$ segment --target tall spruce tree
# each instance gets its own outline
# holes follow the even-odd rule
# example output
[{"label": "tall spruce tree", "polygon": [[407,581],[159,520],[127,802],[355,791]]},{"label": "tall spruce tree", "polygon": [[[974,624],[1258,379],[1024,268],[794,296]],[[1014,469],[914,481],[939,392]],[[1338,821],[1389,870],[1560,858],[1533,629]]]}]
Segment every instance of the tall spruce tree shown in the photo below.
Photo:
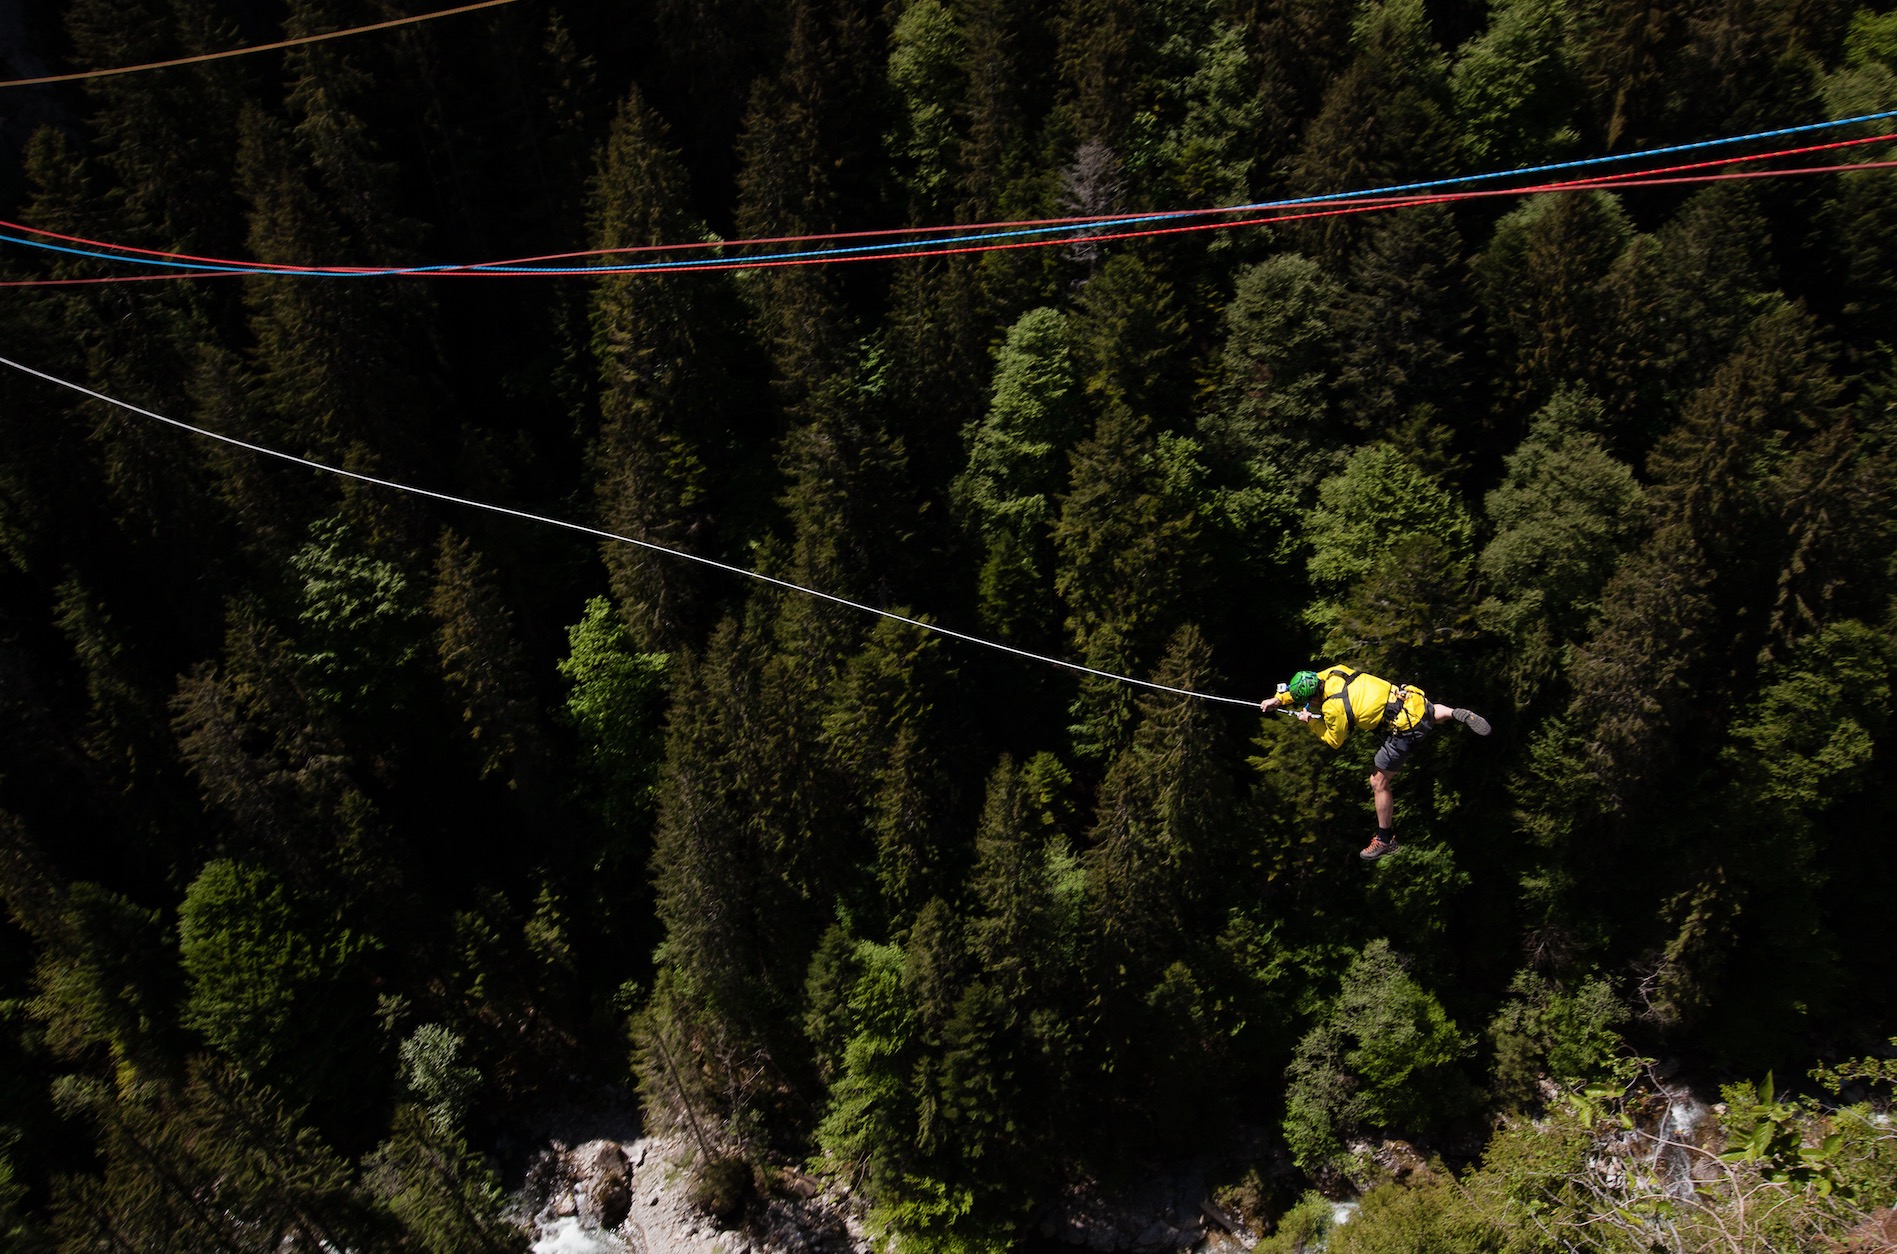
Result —
[{"label": "tall spruce tree", "polygon": [[[1156,664],[1166,636],[1183,615],[1204,561],[1201,477],[1196,447],[1189,439],[1154,434],[1152,421],[1117,404],[1108,404],[1090,438],[1074,451],[1071,482],[1053,531],[1056,556],[1055,588],[1067,610],[1066,627],[1082,659],[1097,669],[1137,674]],[[1076,746],[1086,755],[1106,757],[1123,747],[1135,714],[1127,685],[1087,677],[1074,709]]]},{"label": "tall spruce tree", "polygon": [[1058,493],[1064,485],[1063,454],[1079,440],[1084,412],[1068,342],[1068,319],[1056,310],[1043,308],[1025,313],[1011,328],[995,359],[991,397],[986,415],[967,429],[968,463],[952,488],[958,505],[977,527],[986,554],[980,573],[979,595],[983,621],[1004,638],[1031,646],[1051,638],[1051,617],[1046,608],[1051,588],[1052,551],[1049,536]]},{"label": "tall spruce tree", "polygon": [[1117,252],[1084,284],[1076,301],[1069,332],[1075,367],[1084,390],[1101,403],[1122,405],[1157,418],[1165,429],[1185,428],[1188,327],[1178,296],[1163,272],[1143,255]]},{"label": "tall spruce tree", "polygon": [[1260,70],[1261,136],[1260,165],[1277,175],[1295,152],[1299,137],[1322,106],[1331,80],[1349,64],[1352,54],[1351,37],[1356,6],[1325,0],[1279,0],[1254,10],[1250,23],[1250,42],[1256,50]]},{"label": "tall spruce tree", "polygon": [[937,637],[893,620],[882,620],[872,629],[862,649],[839,675],[823,718],[823,733],[851,790],[865,800],[864,818],[875,854],[875,869],[882,910],[894,932],[928,902],[946,895],[959,880],[963,857],[948,837],[958,827],[952,770],[954,747],[948,714],[955,678]]},{"label": "tall spruce tree", "polygon": [[438,625],[436,651],[441,679],[460,710],[462,726],[478,757],[480,777],[502,777],[511,788],[535,791],[545,767],[538,712],[514,627],[514,616],[490,567],[469,541],[445,529],[438,544],[434,579],[428,610]]},{"label": "tall spruce tree", "polygon": [[1469,365],[1465,363],[1474,313],[1467,301],[1465,258],[1460,234],[1447,210],[1427,206],[1385,217],[1373,224],[1353,262],[1333,318],[1340,359],[1336,374],[1339,402],[1361,434],[1374,439],[1416,420],[1438,419],[1454,426],[1462,449],[1480,446],[1480,424],[1470,420]]},{"label": "tall spruce tree", "polygon": [[957,108],[968,88],[963,80],[969,60],[955,15],[938,0],[915,0],[904,8],[891,31],[887,76],[894,102],[896,126],[884,142],[889,150],[903,160],[910,219],[920,223],[941,221],[952,204],[959,146]]},{"label": "tall spruce tree", "polygon": [[251,1082],[223,1062],[194,1060],[186,1084],[154,1085],[115,1101],[99,1086],[67,1086],[66,1101],[98,1124],[102,1151],[102,1174],[62,1178],[53,1195],[55,1226],[65,1248],[162,1249],[183,1245],[238,1254],[275,1249],[317,1250],[386,1239],[387,1228],[354,1185],[342,1158],[287,1110],[279,1094]]},{"label": "tall spruce tree", "polygon": [[1599,435],[1605,420],[1599,403],[1578,392],[1562,392],[1537,413],[1523,442],[1506,458],[1504,479],[1484,499],[1492,535],[1477,557],[1488,595],[1481,616],[1510,643],[1509,670],[1518,704],[1528,704],[1546,683],[1562,675],[1569,648],[1586,637],[1599,610],[1602,589],[1627,547],[1639,537],[1643,493],[1630,468],[1609,456]]},{"label": "tall spruce tree", "polygon": [[1573,125],[1579,100],[1579,81],[1567,32],[1572,19],[1568,0],[1495,0],[1487,29],[1459,49],[1448,80],[1471,164],[1483,170],[1537,164],[1561,158],[1580,138]]},{"label": "tall spruce tree", "polygon": [[1474,264],[1474,277],[1489,324],[1499,394],[1514,408],[1539,406],[1565,385],[1598,386],[1612,332],[1607,278],[1633,235],[1620,202],[1606,193],[1588,192],[1534,199],[1499,221],[1488,246]]},{"label": "tall spruce tree", "polygon": [[[1843,417],[1807,315],[1783,305],[1756,320],[1731,358],[1689,402],[1678,427],[1653,452],[1648,498],[1655,528],[1647,542],[1625,560],[1604,591],[1600,627],[1575,653],[1570,673],[1574,693],[1565,723],[1550,727],[1537,754],[1542,775],[1558,796],[1582,785],[1583,803],[1564,820],[1551,817],[1541,825],[1559,874],[1545,882],[1568,928],[1633,909],[1644,925],[1621,936],[1622,945],[1648,945],[1649,1009],[1664,1025],[1685,1023],[1670,987],[1702,986],[1731,948],[1730,918],[1742,903],[1743,883],[1727,867],[1731,834],[1717,831],[1720,811],[1713,803],[1725,783],[1716,761],[1732,718],[1751,703],[1762,661],[1812,628],[1806,615],[1774,621],[1775,591],[1805,563],[1789,533],[1787,510],[1805,494],[1786,475]],[[1613,900],[1634,866],[1648,866],[1658,850],[1669,853],[1638,904]]]},{"label": "tall spruce tree", "polygon": [[[1107,1123],[1131,1116],[1173,1143],[1188,1129],[1168,1113],[1197,1108],[1223,1066],[1221,1030],[1206,982],[1206,943],[1229,902],[1219,868],[1231,865],[1236,849],[1232,782],[1217,751],[1218,720],[1208,703],[1162,693],[1142,698],[1140,723],[1105,775],[1084,861],[1091,940],[1089,966],[1099,1064],[1112,1079],[1108,1090],[1122,1107]],[[1173,687],[1197,690],[1210,678],[1208,649],[1196,630],[1189,626],[1177,632],[1155,677]],[[1138,1135],[1124,1126],[1114,1136]]]},{"label": "tall spruce tree", "polygon": [[1341,345],[1337,322],[1344,291],[1315,263],[1295,253],[1285,253],[1239,271],[1235,291],[1224,313],[1225,338],[1215,366],[1216,393],[1198,421],[1198,431],[1212,465],[1224,478],[1242,480],[1259,475],[1284,476],[1289,492],[1301,498],[1333,464],[1342,439],[1331,407],[1331,383]]},{"label": "tall spruce tree", "polygon": [[[1426,177],[1437,177],[1461,167],[1460,134],[1453,121],[1444,55],[1434,40],[1421,0],[1378,0],[1359,9],[1353,21],[1351,64],[1325,87],[1321,109],[1305,129],[1291,168],[1292,185],[1300,195],[1326,195],[1369,189]],[[1300,230],[1306,252],[1339,269],[1360,245],[1363,229],[1361,215],[1324,217]]]},{"label": "tall spruce tree", "polygon": [[1602,284],[1610,324],[1603,341],[1606,375],[1597,382],[1611,399],[1622,430],[1615,433],[1617,447],[1629,457],[1641,457],[1687,397],[1724,362],[1749,324],[1777,299],[1768,228],[1755,192],[1741,184],[1716,184],[1695,194],[1655,235],[1634,237]]},{"label": "tall spruce tree", "polygon": [[[716,552],[733,510],[722,491],[736,471],[745,437],[756,439],[757,402],[736,384],[740,354],[731,350],[738,310],[721,275],[691,275],[684,281],[622,274],[602,280],[592,298],[593,351],[601,374],[600,431],[592,462],[602,521],[608,529],[640,541],[691,552]],[[589,209],[594,247],[618,249],[685,243],[703,239],[707,231],[687,210],[690,190],[679,158],[664,147],[664,128],[635,88],[619,108],[599,161]],[[668,649],[702,632],[703,609],[693,566],[635,546],[609,543],[602,549],[618,596],[646,649]]]},{"label": "tall spruce tree", "polygon": [[[433,303],[422,286],[285,278],[247,278],[245,296],[253,348],[246,392],[269,417],[252,428],[270,444],[334,461],[348,456],[403,473],[419,465],[439,437],[440,364]],[[253,106],[240,121],[237,179],[249,207],[247,237],[251,256],[265,263],[398,265],[412,258],[420,232],[399,209],[395,167],[363,115],[372,102],[374,73],[361,45],[317,43],[286,53],[287,93],[281,116]],[[331,17],[324,0],[300,0],[287,23],[292,36],[324,28]],[[390,413],[405,416],[399,425],[387,422]]]},{"label": "tall spruce tree", "polygon": [[1574,58],[1588,94],[1593,132],[1602,136],[1609,151],[1635,149],[1668,135],[1666,112],[1670,88],[1667,68],[1677,56],[1692,9],[1685,7],[1658,8],[1625,0],[1589,0],[1578,6],[1572,34]]},{"label": "tall spruce tree", "polygon": [[[882,198],[873,173],[880,165],[870,159],[885,128],[885,42],[869,5],[850,0],[831,6],[815,0],[799,0],[788,13],[789,41],[780,70],[754,87],[739,144],[737,227],[743,237],[770,237],[831,232],[856,228]],[[828,374],[847,368],[858,315],[854,295],[838,267],[800,267],[762,269],[745,284],[758,334],[770,354],[784,401],[797,406]]]},{"label": "tall spruce tree", "polygon": [[1063,0],[1052,25],[1058,41],[1056,59],[1060,96],[1053,124],[1071,152],[1093,143],[1123,152],[1134,112],[1142,104],[1156,32],[1147,24],[1148,12],[1138,0]]}]

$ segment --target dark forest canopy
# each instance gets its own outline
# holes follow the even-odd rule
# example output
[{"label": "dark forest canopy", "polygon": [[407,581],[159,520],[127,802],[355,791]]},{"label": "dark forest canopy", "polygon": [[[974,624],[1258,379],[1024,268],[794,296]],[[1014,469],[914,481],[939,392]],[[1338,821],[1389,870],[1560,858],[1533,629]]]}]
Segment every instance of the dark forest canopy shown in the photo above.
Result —
[{"label": "dark forest canopy", "polygon": [[[1000,1247],[1069,1182],[1247,1144],[1255,1216],[1285,1211],[1283,1162],[1332,1184],[1352,1142],[1400,1136],[1468,1164],[1493,1126],[1657,1057],[1700,1086],[1792,1078],[1890,1039],[1897,613],[1897,174],[1867,172],[1468,202],[1254,229],[871,264],[588,279],[197,279],[0,289],[3,355],[130,402],[303,457],[610,529],[1119,674],[1253,698],[1308,664],[1347,661],[1489,714],[1493,737],[1437,736],[1397,791],[1403,853],[1367,866],[1369,735],[1333,755],[1292,722],[1053,670],[664,557],[273,464],[0,371],[0,1240],[25,1249],[519,1249],[498,1208],[504,1142],[549,1102],[635,1087],[651,1127],[698,1117],[724,1154],[760,1167],[816,1161],[856,1182],[906,1250]],[[1783,0],[1360,0],[525,0],[489,11],[284,51],[0,94],[0,213],[36,228],[154,250],[292,264],[411,264],[694,241],[1247,203],[1613,153],[1897,109],[1897,16],[1888,4]],[[403,16],[383,0],[63,0],[0,16],[6,78],[155,61]],[[4,281],[125,274],[81,257],[0,245]],[[1890,1149],[1841,1194],[1863,1208],[1897,1201]],[[1508,1189],[1501,1136],[1464,1197]]]}]

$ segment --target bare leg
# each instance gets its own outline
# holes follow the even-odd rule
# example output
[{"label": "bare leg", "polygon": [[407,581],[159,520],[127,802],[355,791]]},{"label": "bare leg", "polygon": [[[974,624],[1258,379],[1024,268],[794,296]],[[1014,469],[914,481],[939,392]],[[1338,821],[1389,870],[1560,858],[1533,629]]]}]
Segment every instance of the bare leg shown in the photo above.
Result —
[{"label": "bare leg", "polygon": [[1449,722],[1453,717],[1455,708],[1440,704],[1432,704],[1432,719],[1439,723]]},{"label": "bare leg", "polygon": [[1379,828],[1386,831],[1393,827],[1393,783],[1395,777],[1392,773],[1376,769],[1369,777],[1369,782],[1372,787],[1375,807]]}]

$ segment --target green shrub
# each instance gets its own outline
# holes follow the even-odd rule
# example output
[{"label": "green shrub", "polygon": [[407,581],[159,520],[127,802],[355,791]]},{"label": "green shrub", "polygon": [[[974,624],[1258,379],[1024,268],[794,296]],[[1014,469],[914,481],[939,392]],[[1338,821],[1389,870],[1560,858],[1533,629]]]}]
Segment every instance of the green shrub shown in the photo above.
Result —
[{"label": "green shrub", "polygon": [[740,1216],[755,1194],[756,1187],[755,1176],[751,1165],[741,1158],[719,1155],[706,1162],[692,1183],[688,1194],[691,1204],[701,1212],[728,1226]]}]

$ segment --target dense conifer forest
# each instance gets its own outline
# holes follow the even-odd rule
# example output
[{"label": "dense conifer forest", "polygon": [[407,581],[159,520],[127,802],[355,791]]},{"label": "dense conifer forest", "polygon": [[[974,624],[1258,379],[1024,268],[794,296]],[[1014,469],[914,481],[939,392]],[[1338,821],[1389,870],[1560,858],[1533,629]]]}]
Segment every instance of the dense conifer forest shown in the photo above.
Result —
[{"label": "dense conifer forest", "polygon": [[[850,1184],[899,1251],[1004,1250],[1063,1189],[1211,1154],[1222,1201],[1288,1254],[1325,1240],[1326,1207],[1384,1140],[1414,1144],[1431,1165],[1373,1190],[1331,1250],[1818,1249],[1897,1197],[1897,1148],[1886,1117],[1896,934],[1897,171],[1864,171],[1474,198],[1225,229],[821,265],[595,275],[328,276],[186,271],[37,247],[63,236],[198,258],[365,268],[1247,204],[1610,156],[1897,109],[1897,11],[1836,0],[519,0],[480,12],[249,56],[0,92],[1,357],[187,423],[354,472],[586,524],[1116,675],[1256,702],[1299,668],[1344,661],[1487,714],[1495,734],[1438,733],[1397,785],[1398,855],[1369,864],[1371,732],[1331,751],[1292,720],[1046,665],[640,548],[330,476],[179,431],[8,368],[0,381],[0,1243],[22,1251],[518,1250],[507,1150],[547,1104],[634,1093],[649,1127],[698,1136],[705,1203],[737,1219],[792,1165]],[[162,61],[408,16],[393,0],[61,0],[0,11],[7,79]],[[1684,1199],[1615,1195],[1588,1173],[1605,1127],[1642,1126],[1661,1077],[1726,1097],[1724,1176]],[[1889,120],[1685,156],[1683,162],[1879,134]],[[1761,1195],[1742,1247],[1693,1228]],[[1784,165],[1888,161],[1884,143]]]}]

